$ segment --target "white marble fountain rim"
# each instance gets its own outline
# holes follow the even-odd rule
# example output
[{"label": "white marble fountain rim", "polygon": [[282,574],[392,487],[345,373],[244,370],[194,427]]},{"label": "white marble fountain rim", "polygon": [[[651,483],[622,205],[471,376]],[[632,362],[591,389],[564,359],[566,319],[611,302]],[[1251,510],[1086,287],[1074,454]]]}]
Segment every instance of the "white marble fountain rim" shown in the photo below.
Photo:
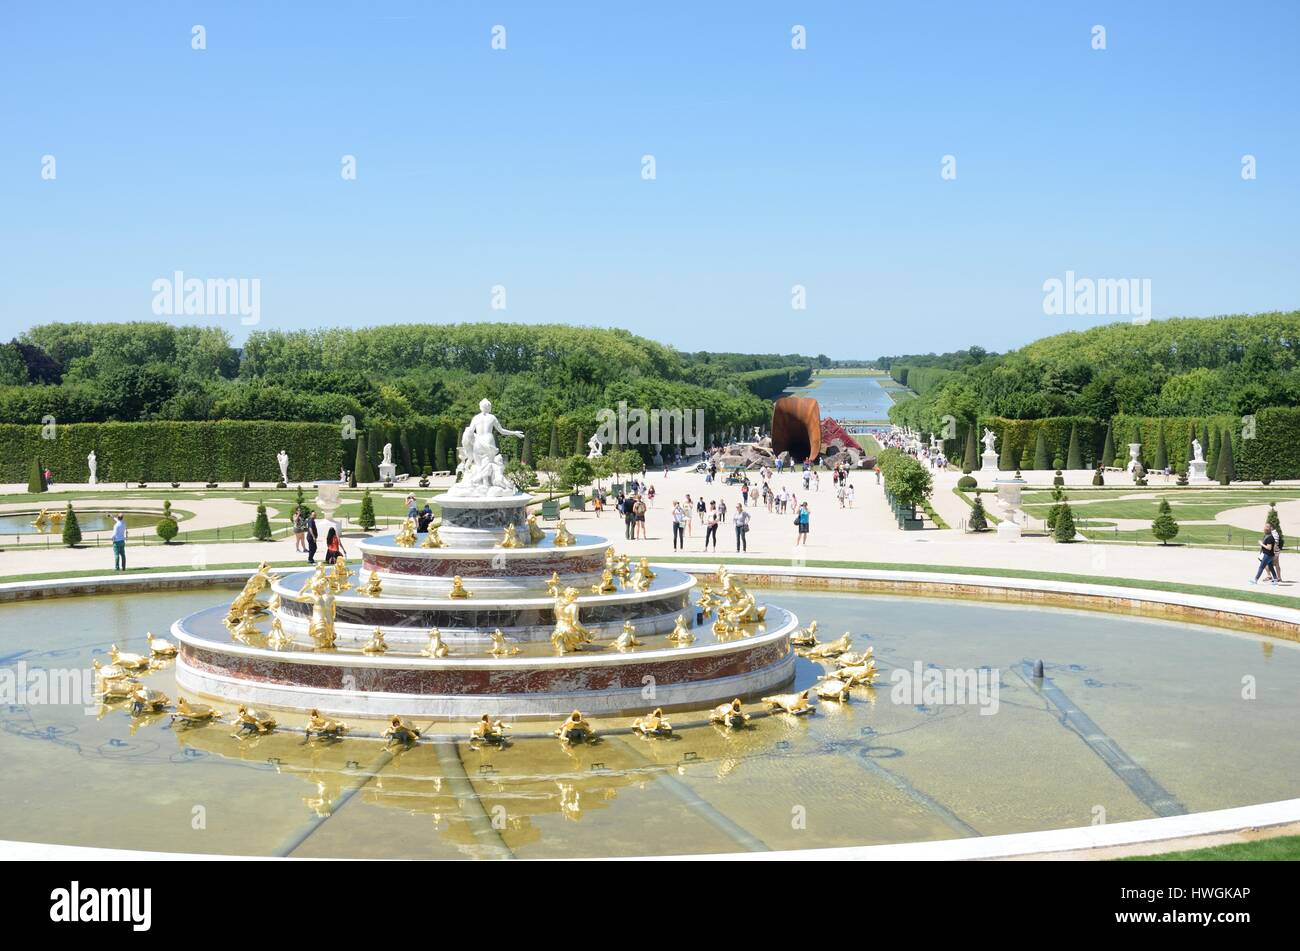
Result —
[{"label": "white marble fountain rim", "polygon": [[[525,598],[508,598],[509,591],[491,592],[499,596],[476,596],[470,586],[471,596],[464,599],[407,597],[403,598],[385,596],[381,598],[345,593],[336,596],[337,605],[395,608],[435,608],[462,609],[479,607],[486,608],[517,608],[524,609],[553,607],[556,598],[548,596]],[[684,580],[643,592],[632,590],[619,591],[611,594],[580,594],[577,600],[579,606],[584,607],[635,602],[654,602],[669,596],[690,591],[697,583],[693,576],[685,572],[662,568],[658,570],[682,575]],[[277,580],[271,588],[285,600],[298,601],[298,591]],[[445,578],[419,579],[419,575],[411,578],[450,585],[450,580]]]},{"label": "white marble fountain rim", "polygon": [[456,547],[424,548],[417,545],[410,547],[399,546],[390,541],[380,541],[395,537],[391,534],[378,536],[360,542],[358,546],[362,552],[388,556],[397,555],[403,557],[431,559],[456,558],[482,560],[487,556],[503,556],[507,559],[539,558],[557,555],[572,556],[604,551],[611,545],[607,539],[602,539],[598,542],[584,542],[569,546],[525,547],[509,549],[497,547]]},{"label": "white marble fountain rim", "polygon": [[705,645],[619,652],[579,652],[555,656],[448,658],[433,658],[408,654],[395,655],[342,652],[282,651],[254,647],[236,642],[218,643],[192,635],[182,627],[184,617],[172,623],[171,632],[179,641],[199,649],[261,660],[270,660],[335,667],[369,667],[385,669],[456,670],[478,669],[499,670],[523,670],[601,667],[627,665],[728,654],[743,649],[757,648],[779,640],[798,627],[797,615],[783,608],[776,608],[786,615],[786,620],[775,629],[730,641]]}]

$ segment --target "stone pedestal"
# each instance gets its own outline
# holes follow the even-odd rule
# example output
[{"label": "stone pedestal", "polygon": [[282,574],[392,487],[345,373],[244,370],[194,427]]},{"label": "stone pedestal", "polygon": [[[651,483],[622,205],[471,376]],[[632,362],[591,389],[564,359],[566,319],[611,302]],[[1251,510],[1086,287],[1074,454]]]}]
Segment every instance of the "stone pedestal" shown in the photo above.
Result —
[{"label": "stone pedestal", "polygon": [[527,515],[531,497],[523,493],[511,496],[454,498],[445,494],[437,499],[441,510],[440,538],[451,548],[493,548],[502,540],[506,526],[513,524],[520,539],[528,539]]},{"label": "stone pedestal", "polygon": [[980,472],[995,472],[999,471],[999,460],[997,451],[988,450],[981,454],[981,465]]},{"label": "stone pedestal", "polygon": [[392,481],[396,476],[396,465],[389,463],[381,463],[378,468],[379,474],[380,481]]},{"label": "stone pedestal", "polygon": [[1021,536],[1021,530],[1019,524],[1012,520],[1004,520],[997,525],[997,534],[999,541],[1008,542],[1014,542],[1019,540]]},{"label": "stone pedestal", "polygon": [[1188,464],[1188,479],[1189,483],[1206,483],[1211,481],[1206,472],[1206,462],[1203,460],[1191,460]]}]

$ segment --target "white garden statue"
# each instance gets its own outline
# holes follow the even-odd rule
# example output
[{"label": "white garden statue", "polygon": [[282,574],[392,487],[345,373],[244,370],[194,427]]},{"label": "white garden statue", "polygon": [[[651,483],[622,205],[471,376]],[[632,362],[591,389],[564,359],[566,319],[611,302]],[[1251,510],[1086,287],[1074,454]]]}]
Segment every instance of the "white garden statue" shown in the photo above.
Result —
[{"label": "white garden statue", "polygon": [[89,472],[89,476],[88,485],[97,485],[97,459],[95,451],[93,449],[87,457],[87,461]]},{"label": "white garden statue", "polygon": [[1204,462],[1203,453],[1203,448],[1199,440],[1200,439],[1193,438],[1192,443],[1193,461],[1200,462]]},{"label": "white garden statue", "polygon": [[603,456],[603,446],[600,439],[599,434],[594,434],[587,444],[589,448],[588,458],[597,458]]},{"label": "white garden statue", "polygon": [[995,452],[995,446],[997,435],[992,430],[985,428],[982,438],[982,442],[987,453],[991,453]]},{"label": "white garden statue", "polygon": [[386,443],[383,448],[382,455],[382,465],[392,465],[392,443]]},{"label": "white garden statue", "polygon": [[505,478],[504,465],[496,443],[495,433],[523,439],[524,433],[503,428],[496,416],[491,413],[491,401],[485,399],[480,402],[480,409],[463,432],[459,449],[460,463],[457,468],[463,477],[446,494],[452,498],[518,495],[518,488]]},{"label": "white garden statue", "polygon": [[287,452],[282,449],[277,455],[277,460],[281,475],[281,481],[287,484],[288,480],[288,472],[289,458]]}]

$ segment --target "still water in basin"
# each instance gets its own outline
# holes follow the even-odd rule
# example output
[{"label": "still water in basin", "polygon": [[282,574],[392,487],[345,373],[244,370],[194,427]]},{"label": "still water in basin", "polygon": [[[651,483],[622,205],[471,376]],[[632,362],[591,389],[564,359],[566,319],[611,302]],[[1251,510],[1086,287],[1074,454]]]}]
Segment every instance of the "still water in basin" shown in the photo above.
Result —
[{"label": "still water in basin", "polygon": [[[0,536],[36,534],[60,536],[63,530],[63,520],[48,520],[39,526],[32,524],[37,516],[36,512],[0,515]],[[93,533],[107,533],[113,530],[112,512],[77,512],[78,524],[84,536]],[[128,530],[155,527],[162,514],[126,513],[125,519]],[[66,509],[59,507],[50,511],[61,516]]]},{"label": "still water in basin", "polygon": [[[611,730],[596,744],[568,749],[527,723],[508,748],[477,750],[464,741],[428,743],[394,753],[365,738],[307,742],[298,731],[236,740],[228,723],[174,729],[166,715],[134,720],[125,710],[15,696],[16,679],[32,684],[54,671],[85,669],[115,641],[122,649],[145,652],[145,630],[165,633],[172,619],[220,601],[224,593],[207,591],[74,598],[0,606],[0,764],[0,838],[119,848],[305,856],[541,857],[726,852],[871,844],[1060,828],[1235,806],[1293,797],[1299,784],[1300,652],[1293,644],[1182,624],[1087,613],[914,599],[772,592],[765,597],[818,624],[823,641],[851,629],[858,650],[873,646],[882,677],[872,699],[861,689],[844,705],[822,701],[814,717],[764,716],[735,733],[703,723],[702,713],[676,713],[672,739],[646,739],[626,732],[627,720],[595,724]],[[950,703],[896,693],[890,677],[916,666],[989,671],[997,703]],[[168,666],[145,676],[146,684],[176,697],[172,671]],[[811,685],[823,666],[801,659],[795,687]],[[1023,664],[1043,658],[1048,677],[1038,685]],[[466,726],[428,723],[430,733],[463,736]],[[301,728],[304,716],[285,712],[281,725]]]}]

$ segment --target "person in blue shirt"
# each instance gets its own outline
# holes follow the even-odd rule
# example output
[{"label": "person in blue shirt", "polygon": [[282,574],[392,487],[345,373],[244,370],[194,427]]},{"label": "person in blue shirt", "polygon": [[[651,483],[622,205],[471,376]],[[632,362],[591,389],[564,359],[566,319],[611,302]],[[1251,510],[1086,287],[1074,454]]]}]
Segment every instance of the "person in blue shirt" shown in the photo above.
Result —
[{"label": "person in blue shirt", "polygon": [[810,514],[807,503],[805,502],[800,504],[794,521],[798,532],[795,545],[806,545],[809,530],[810,518]]},{"label": "person in blue shirt", "polygon": [[113,515],[114,523],[112,538],[115,566],[114,570],[126,570],[126,555],[125,551],[127,531],[123,513]]}]

